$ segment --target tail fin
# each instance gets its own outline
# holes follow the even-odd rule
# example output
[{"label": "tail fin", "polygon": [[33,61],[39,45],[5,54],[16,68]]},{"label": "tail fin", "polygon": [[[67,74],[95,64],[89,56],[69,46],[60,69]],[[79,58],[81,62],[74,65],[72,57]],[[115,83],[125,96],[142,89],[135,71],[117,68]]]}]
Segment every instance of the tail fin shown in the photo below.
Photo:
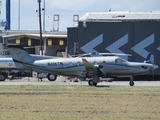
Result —
[{"label": "tail fin", "polygon": [[152,54],[150,51],[144,62],[147,63],[151,63],[150,59]]},{"label": "tail fin", "polygon": [[23,45],[15,44],[10,44],[6,46],[8,47],[6,48],[8,48],[12,58],[15,63],[15,64],[17,68],[21,68],[22,69],[27,68],[27,64],[30,65],[34,62],[32,58],[29,54],[22,46]]}]

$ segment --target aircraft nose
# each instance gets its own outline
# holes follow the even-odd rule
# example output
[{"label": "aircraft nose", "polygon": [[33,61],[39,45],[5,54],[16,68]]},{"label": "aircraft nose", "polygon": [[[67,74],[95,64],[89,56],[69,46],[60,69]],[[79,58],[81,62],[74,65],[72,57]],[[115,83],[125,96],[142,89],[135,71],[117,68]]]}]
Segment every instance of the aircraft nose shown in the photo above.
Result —
[{"label": "aircraft nose", "polygon": [[153,63],[152,68],[153,70],[157,69],[159,66],[154,64]]}]

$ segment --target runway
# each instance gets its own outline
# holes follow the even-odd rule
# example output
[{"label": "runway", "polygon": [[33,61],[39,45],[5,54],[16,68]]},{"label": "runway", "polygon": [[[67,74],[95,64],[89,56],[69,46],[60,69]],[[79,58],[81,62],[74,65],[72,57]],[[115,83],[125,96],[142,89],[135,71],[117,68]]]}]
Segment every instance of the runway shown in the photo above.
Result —
[{"label": "runway", "polygon": [[[38,79],[36,78],[27,78],[27,77],[19,79],[19,78],[17,79],[13,79],[11,80],[9,79],[4,80],[6,81],[2,81],[1,80],[0,85],[88,85],[88,82],[86,81],[73,82],[73,80],[68,80],[67,78],[60,76],[59,78],[58,76],[56,81],[52,81],[52,82],[50,81],[46,78],[38,81]],[[102,81],[104,82],[100,82],[96,85],[101,86],[119,86],[117,85],[122,86],[129,86],[129,81],[118,81],[108,82]],[[134,86],[160,86],[160,81],[135,81],[134,80],[135,84]]]}]

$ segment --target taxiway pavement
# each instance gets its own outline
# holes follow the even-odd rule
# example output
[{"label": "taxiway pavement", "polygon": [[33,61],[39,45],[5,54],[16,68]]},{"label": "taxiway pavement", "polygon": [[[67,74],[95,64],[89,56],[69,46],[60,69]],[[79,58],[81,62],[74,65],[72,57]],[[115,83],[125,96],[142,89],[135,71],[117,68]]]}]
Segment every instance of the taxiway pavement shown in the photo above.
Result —
[{"label": "taxiway pavement", "polygon": [[[88,85],[88,82],[86,81],[81,81],[75,82],[71,79],[72,80],[69,80],[65,77],[61,76],[56,78],[58,79],[55,81],[50,81],[46,78],[42,79],[42,81],[37,78],[27,78],[29,77],[22,78],[18,78],[10,80],[11,79],[6,79],[5,81],[1,81],[0,84],[1,85]],[[106,82],[104,81],[99,83],[96,85],[104,86],[102,85],[106,86],[105,85],[109,86],[113,85],[114,86],[118,85],[123,86],[129,86],[129,81],[120,81]],[[160,86],[160,81],[135,81],[135,85],[133,86]]]}]

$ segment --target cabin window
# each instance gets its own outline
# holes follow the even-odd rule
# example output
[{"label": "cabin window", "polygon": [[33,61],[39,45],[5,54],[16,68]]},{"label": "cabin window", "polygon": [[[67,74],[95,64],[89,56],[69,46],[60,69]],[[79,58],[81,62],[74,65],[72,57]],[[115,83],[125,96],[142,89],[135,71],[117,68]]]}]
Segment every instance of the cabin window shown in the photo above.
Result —
[{"label": "cabin window", "polygon": [[93,62],[93,65],[97,65],[97,61],[95,59]]},{"label": "cabin window", "polygon": [[72,66],[72,62],[69,62],[69,65]]},{"label": "cabin window", "polygon": [[77,62],[77,66],[80,66],[80,62]]},{"label": "cabin window", "polygon": [[102,64],[106,64],[106,61],[103,61]]}]

